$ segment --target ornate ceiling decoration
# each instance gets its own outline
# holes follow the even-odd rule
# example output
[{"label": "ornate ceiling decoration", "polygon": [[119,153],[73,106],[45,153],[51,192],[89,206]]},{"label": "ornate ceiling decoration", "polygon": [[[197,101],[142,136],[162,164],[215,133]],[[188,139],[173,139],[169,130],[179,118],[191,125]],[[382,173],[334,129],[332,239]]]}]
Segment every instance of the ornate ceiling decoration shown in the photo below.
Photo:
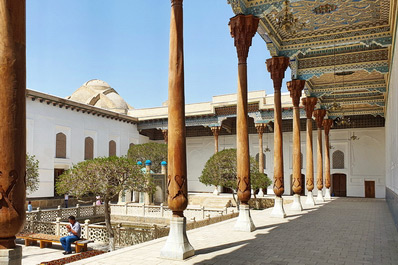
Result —
[{"label": "ornate ceiling decoration", "polygon": [[[353,115],[384,115],[384,105],[390,61],[390,49],[392,38],[392,22],[397,15],[397,11],[393,8],[395,0],[290,0],[289,5],[290,11],[300,22],[305,23],[304,27],[296,32],[285,31],[278,27],[275,17],[282,9],[284,0],[227,0],[235,13],[252,14],[261,18],[258,30],[259,34],[264,41],[272,56],[288,56],[291,60],[290,67],[292,71],[292,78],[307,80],[305,94],[318,97],[320,105],[327,108],[334,102],[341,104],[343,112],[349,112]],[[333,117],[340,113],[328,113]],[[342,73],[352,73],[349,75],[338,75]]]}]

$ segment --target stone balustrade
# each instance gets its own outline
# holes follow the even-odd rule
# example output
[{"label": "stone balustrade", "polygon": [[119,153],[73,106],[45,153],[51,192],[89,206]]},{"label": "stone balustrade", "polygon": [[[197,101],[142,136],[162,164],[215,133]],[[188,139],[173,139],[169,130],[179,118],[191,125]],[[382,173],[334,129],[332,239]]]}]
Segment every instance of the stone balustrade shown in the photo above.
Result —
[{"label": "stone balustrade", "polygon": [[63,220],[67,220],[69,216],[74,215],[77,219],[82,218],[91,218],[95,216],[104,216],[104,205],[97,205],[96,206],[94,202],[92,206],[81,206],[77,203],[76,207],[66,208],[62,208],[59,205],[57,209],[51,209],[41,210],[39,206],[36,210],[30,212],[26,212],[26,222],[35,221],[45,222],[46,221],[55,221],[57,217]]},{"label": "stone balustrade", "polygon": [[[172,215],[172,211],[168,207],[161,204],[160,206],[140,204],[134,203],[127,203],[123,205],[117,204],[113,204],[110,206],[111,210],[111,215],[116,216],[137,216],[146,217],[165,218],[169,219]],[[232,213],[237,210],[233,207],[227,208],[226,206],[222,209],[188,206],[186,210],[184,211],[184,215],[188,220],[194,218],[198,220],[207,218],[207,216],[214,217],[219,216],[225,214]]]}]

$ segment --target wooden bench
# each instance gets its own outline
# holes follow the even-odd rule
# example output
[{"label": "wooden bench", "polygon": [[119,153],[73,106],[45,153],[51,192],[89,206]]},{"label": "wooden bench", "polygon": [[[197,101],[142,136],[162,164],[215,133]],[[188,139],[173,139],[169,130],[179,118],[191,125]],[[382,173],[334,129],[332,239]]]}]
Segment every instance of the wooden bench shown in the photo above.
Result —
[{"label": "wooden bench", "polygon": [[[47,247],[51,247],[53,242],[54,243],[60,243],[60,236],[43,234],[39,233],[33,234],[35,233],[28,233],[24,234],[20,233],[15,236],[20,239],[24,239],[25,243],[25,246],[29,246],[38,242],[39,242],[40,249],[41,248]],[[75,245],[75,253],[79,253],[83,251],[87,251],[87,244],[94,241],[91,240],[81,239],[72,243]]]}]

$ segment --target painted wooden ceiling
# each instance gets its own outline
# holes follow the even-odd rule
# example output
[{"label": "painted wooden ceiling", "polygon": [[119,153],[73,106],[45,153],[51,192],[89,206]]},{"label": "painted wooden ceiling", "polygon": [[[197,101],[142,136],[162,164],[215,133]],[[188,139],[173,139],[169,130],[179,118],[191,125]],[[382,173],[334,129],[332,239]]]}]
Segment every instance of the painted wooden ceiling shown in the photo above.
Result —
[{"label": "painted wooden ceiling", "polygon": [[[317,96],[321,107],[328,109],[328,115],[333,118],[343,115],[377,115],[384,116],[385,99],[391,58],[391,45],[393,37],[393,26],[396,22],[396,0],[293,0],[289,2],[289,9],[300,23],[305,23],[303,27],[295,33],[289,33],[278,27],[275,17],[282,10],[284,1],[278,0],[227,0],[235,14],[250,14],[260,17],[258,32],[265,42],[272,56],[290,56],[290,66],[292,70],[292,78],[307,80],[306,87],[306,95]],[[335,102],[340,104],[342,108],[334,111],[330,106]]]}]

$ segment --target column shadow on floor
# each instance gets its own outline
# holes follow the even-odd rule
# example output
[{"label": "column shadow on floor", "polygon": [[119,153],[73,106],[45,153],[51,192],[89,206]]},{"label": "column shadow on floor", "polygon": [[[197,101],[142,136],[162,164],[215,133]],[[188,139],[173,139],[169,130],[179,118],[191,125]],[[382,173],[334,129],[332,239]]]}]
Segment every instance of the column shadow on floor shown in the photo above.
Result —
[{"label": "column shadow on floor", "polygon": [[343,264],[349,262],[353,264],[383,264],[383,257],[390,257],[392,262],[398,260],[398,239],[395,228],[392,218],[385,201],[376,200],[372,201],[343,199],[339,198],[323,205],[316,209],[305,214],[299,215],[295,218],[285,223],[257,227],[257,231],[261,230],[254,239],[240,241],[238,237],[235,242],[218,246],[200,249],[196,249],[196,255],[202,255],[212,253],[233,247],[240,246],[239,248],[227,253],[220,254],[193,264],[316,264],[321,262],[326,263]]}]

